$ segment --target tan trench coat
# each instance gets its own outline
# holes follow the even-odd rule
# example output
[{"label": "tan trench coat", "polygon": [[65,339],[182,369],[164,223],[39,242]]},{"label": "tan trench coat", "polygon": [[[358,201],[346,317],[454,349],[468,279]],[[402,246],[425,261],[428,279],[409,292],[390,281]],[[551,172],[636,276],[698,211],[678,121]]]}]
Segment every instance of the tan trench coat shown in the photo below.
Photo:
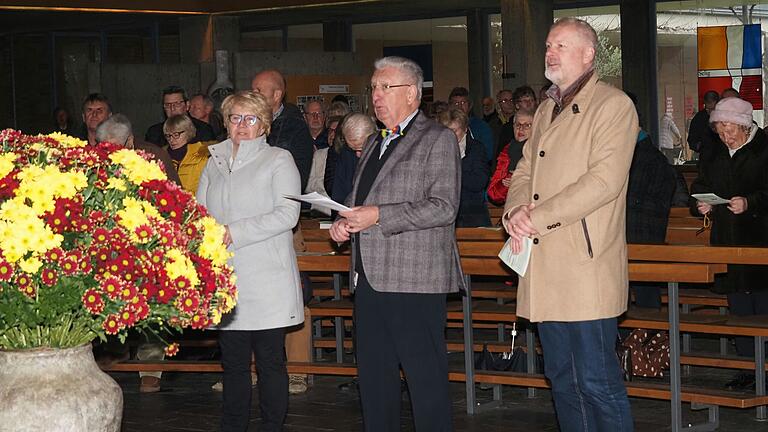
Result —
[{"label": "tan trench coat", "polygon": [[629,169],[639,129],[636,111],[630,99],[621,91],[599,81],[594,75],[552,123],[553,100],[548,99],[537,109],[532,128],[532,133],[523,150],[523,156],[514,172],[505,207],[505,215],[515,207],[533,202],[532,221],[539,234],[535,236],[529,267],[518,288],[517,314],[534,322],[551,321],[583,321],[615,317],[623,313],[627,308],[628,276],[625,231],[625,201]]}]

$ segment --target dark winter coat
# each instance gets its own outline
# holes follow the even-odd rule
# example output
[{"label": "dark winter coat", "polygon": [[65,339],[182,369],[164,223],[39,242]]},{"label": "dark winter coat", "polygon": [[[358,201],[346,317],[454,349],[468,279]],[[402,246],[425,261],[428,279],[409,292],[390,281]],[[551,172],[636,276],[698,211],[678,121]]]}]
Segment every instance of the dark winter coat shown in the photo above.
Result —
[{"label": "dark winter coat", "polygon": [[626,231],[628,243],[663,243],[665,239],[670,209],[676,186],[676,172],[645,132],[641,132],[635,147],[632,163],[630,169],[627,196],[627,215]]},{"label": "dark winter coat", "polygon": [[460,205],[456,222],[456,227],[467,227],[490,226],[490,218],[485,197],[490,175],[490,168],[483,143],[467,135],[467,143],[465,155],[461,162],[462,169]]},{"label": "dark winter coat", "polygon": [[270,133],[267,138],[267,141],[270,146],[286,149],[290,152],[299,171],[301,179],[301,190],[304,191],[308,182],[311,169],[314,150],[314,141],[299,109],[294,105],[285,103],[283,110],[277,118],[272,121]]},{"label": "dark winter coat", "polygon": [[[718,139],[713,146],[711,157],[700,160],[698,177],[691,186],[691,193],[714,193],[726,200],[739,195],[747,199],[747,211],[738,215],[733,214],[725,205],[715,205],[710,215],[712,221],[710,243],[714,245],[768,247],[768,139],[763,129],[758,129],[753,139],[741,148],[731,157],[726,146]],[[729,265],[727,277],[717,278],[715,289],[719,292],[745,292],[765,289],[768,282],[768,266],[746,265]],[[695,199],[690,204],[693,213],[698,214]]]}]

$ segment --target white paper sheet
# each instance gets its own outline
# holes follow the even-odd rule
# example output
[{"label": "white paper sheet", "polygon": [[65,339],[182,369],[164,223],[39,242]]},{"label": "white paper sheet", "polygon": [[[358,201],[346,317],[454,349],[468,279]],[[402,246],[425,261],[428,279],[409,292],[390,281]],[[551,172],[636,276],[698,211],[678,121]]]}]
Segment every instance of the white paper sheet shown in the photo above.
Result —
[{"label": "white paper sheet", "polygon": [[341,204],[336,202],[331,199],[320,194],[316,192],[311,193],[302,195],[284,195],[284,197],[290,199],[298,201],[306,202],[310,204],[321,206],[327,208],[338,211],[347,211],[351,210],[351,209]]},{"label": "white paper sheet", "polygon": [[706,193],[702,194],[694,194],[690,196],[701,202],[712,205],[727,204],[730,202],[728,199],[724,199],[713,193]]},{"label": "white paper sheet", "polygon": [[513,254],[511,247],[511,238],[505,243],[498,255],[501,260],[509,267],[521,276],[525,275],[529,263],[532,246],[532,239],[529,237],[524,237],[521,250],[519,254]]}]

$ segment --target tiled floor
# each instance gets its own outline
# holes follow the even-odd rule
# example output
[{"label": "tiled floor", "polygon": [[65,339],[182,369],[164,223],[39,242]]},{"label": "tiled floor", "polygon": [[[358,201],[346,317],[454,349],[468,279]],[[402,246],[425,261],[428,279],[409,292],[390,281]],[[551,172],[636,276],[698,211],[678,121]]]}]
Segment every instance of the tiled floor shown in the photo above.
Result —
[{"label": "tiled floor", "polygon": [[[221,394],[211,390],[211,385],[219,379],[218,374],[167,373],[162,378],[162,392],[142,395],[138,391],[138,378],[136,374],[117,373],[112,375],[124,389],[123,432],[137,432],[216,431],[218,427],[221,404]],[[472,416],[465,414],[464,384],[452,384],[454,426],[456,431],[501,432],[557,431],[549,392],[539,391],[536,398],[528,399],[524,389],[505,387],[501,406]],[[292,396],[285,430],[297,432],[310,431],[361,431],[361,419],[356,390],[352,389],[339,389],[340,384],[348,383],[350,379],[334,377],[316,377],[314,385],[305,395]],[[632,408],[637,432],[668,430],[670,414],[668,402],[632,399]],[[721,432],[768,432],[768,423],[755,421],[755,410],[721,409]],[[732,373],[728,370],[697,370],[694,376],[685,378],[684,382],[709,385],[722,385]],[[706,416],[706,411],[691,411],[684,404],[683,415],[688,422],[702,422]],[[404,394],[402,430],[413,431],[406,393]],[[258,410],[254,409],[251,431],[258,431]],[[491,397],[491,391],[478,390],[478,398],[488,401]],[[254,392],[254,407],[258,401]]]}]

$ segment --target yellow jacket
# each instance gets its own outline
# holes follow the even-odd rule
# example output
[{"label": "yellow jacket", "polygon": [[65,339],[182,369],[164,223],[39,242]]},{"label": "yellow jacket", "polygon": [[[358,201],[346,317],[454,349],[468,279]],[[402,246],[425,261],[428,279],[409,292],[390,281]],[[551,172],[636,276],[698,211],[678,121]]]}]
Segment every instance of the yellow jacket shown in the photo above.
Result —
[{"label": "yellow jacket", "polygon": [[172,160],[181,181],[182,188],[192,194],[196,194],[200,176],[207,162],[209,156],[208,147],[209,142],[197,142],[187,144],[187,153],[181,161]]}]

